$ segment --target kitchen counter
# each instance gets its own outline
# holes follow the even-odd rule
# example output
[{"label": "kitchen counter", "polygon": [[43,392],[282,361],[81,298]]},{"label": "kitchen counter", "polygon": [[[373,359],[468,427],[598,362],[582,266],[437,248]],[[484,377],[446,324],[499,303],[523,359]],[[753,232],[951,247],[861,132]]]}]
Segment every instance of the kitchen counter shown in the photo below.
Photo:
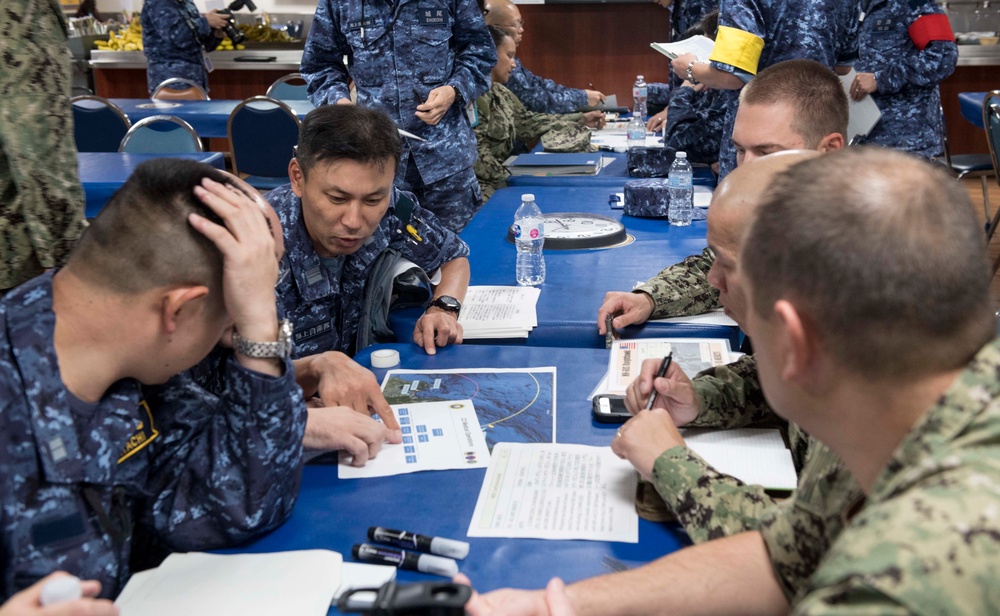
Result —
[{"label": "kitchen counter", "polygon": [[[234,51],[212,51],[209,56],[216,70],[279,70],[287,72],[298,72],[303,49],[247,49]],[[95,69],[146,69],[147,63],[144,53],[140,51],[120,51],[92,50],[89,64]],[[240,58],[275,58],[270,61],[236,61]]]}]

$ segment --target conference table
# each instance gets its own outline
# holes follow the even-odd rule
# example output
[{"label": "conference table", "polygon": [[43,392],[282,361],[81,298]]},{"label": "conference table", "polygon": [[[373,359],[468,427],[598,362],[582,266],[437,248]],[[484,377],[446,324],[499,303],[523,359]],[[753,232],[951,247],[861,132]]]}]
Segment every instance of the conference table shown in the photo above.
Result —
[{"label": "conference table", "polygon": [[[536,307],[538,325],[526,339],[489,340],[488,344],[603,348],[606,340],[598,334],[596,320],[598,311],[608,291],[630,291],[637,282],[645,282],[665,267],[701,252],[706,246],[706,221],[699,220],[686,227],[671,226],[665,219],[640,218],[624,215],[622,210],[610,209],[609,198],[622,188],[540,187],[510,187],[498,190],[459,236],[470,245],[471,285],[515,285],[515,246],[506,240],[506,233],[525,192],[532,192],[543,213],[576,212],[600,214],[622,221],[634,242],[615,248],[584,250],[546,250],[544,254],[547,272]],[[739,329],[731,325],[694,324],[651,321],[639,326],[630,326],[620,331],[621,337],[700,337],[728,339],[733,350],[739,347]],[[419,307],[390,312],[389,321],[397,340],[411,340],[414,326],[422,311]],[[465,344],[474,344],[482,341],[470,340]]]},{"label": "conference table", "polygon": [[[485,471],[481,469],[424,472],[380,478],[342,480],[337,477],[336,454],[329,454],[306,465],[297,505],[286,523],[268,535],[243,547],[223,552],[267,552],[310,549],[337,550],[350,562],[352,545],[365,541],[368,526],[381,526],[470,542],[469,558],[459,561],[460,570],[469,576],[477,590],[486,591],[508,586],[540,589],[554,575],[568,582],[642,564],[687,545],[687,535],[675,524],[660,524],[639,519],[639,544],[598,541],[466,537]],[[411,343],[369,346],[354,358],[368,368],[373,350],[398,349],[402,360],[397,368],[411,369],[556,367],[556,441],[607,447],[614,436],[617,425],[596,423],[591,417],[591,403],[585,398],[607,369],[608,352],[591,349],[544,348],[462,345],[443,348],[431,357]],[[396,578],[403,582],[442,580],[425,574],[400,569]],[[375,369],[380,382],[387,371]]]},{"label": "conference table", "polygon": [[[598,173],[593,175],[512,175],[507,178],[507,186],[512,187],[532,187],[536,186],[551,187],[618,187],[619,191],[626,181],[638,179],[628,176],[627,161],[627,152],[609,152],[603,151],[598,154],[605,159],[605,163]],[[693,179],[695,184],[706,186],[715,186],[717,179],[715,175],[708,166],[698,165],[693,168]],[[531,154],[540,155],[537,150]]]},{"label": "conference table", "polygon": [[138,154],[114,152],[78,152],[78,174],[85,193],[86,202],[85,217],[95,218],[116,190],[122,186],[135,168],[141,163],[149,160],[168,157],[194,160],[208,164],[221,170],[225,169],[223,153],[213,152],[165,155],[161,154]]},{"label": "conference table", "polygon": [[[234,108],[243,101],[226,99],[201,101],[173,100],[169,101],[142,99],[114,98],[110,100],[122,110],[133,124],[142,119],[155,115],[170,115],[184,120],[190,124],[201,138],[228,138],[227,130],[229,117]],[[290,106],[300,118],[304,118],[314,107],[308,100],[298,100],[296,101],[282,101]]]}]

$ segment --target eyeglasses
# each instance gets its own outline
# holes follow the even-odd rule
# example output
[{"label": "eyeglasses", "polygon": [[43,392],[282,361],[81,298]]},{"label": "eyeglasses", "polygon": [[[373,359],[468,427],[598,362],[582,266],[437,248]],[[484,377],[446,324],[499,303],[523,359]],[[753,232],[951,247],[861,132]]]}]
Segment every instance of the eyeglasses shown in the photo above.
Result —
[{"label": "eyeglasses", "polygon": [[511,28],[516,30],[519,29],[523,29],[524,25],[523,20],[516,20],[510,24],[493,24],[497,27],[504,28]]}]

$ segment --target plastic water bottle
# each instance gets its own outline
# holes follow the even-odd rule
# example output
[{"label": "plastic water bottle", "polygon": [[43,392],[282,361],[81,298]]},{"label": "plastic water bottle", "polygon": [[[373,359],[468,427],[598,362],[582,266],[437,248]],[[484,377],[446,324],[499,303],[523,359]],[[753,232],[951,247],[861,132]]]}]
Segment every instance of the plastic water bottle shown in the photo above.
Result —
[{"label": "plastic water bottle", "polygon": [[668,180],[669,198],[668,220],[671,225],[686,226],[691,224],[693,213],[693,182],[692,169],[687,159],[686,152],[678,151],[669,172]]},{"label": "plastic water bottle", "polygon": [[544,237],[544,220],[541,212],[535,202],[534,194],[523,194],[521,205],[515,213],[514,226],[515,243],[517,251],[516,262],[516,279],[519,285],[534,286],[544,283],[546,270],[543,253]]},{"label": "plastic water bottle", "polygon": [[627,133],[627,147],[631,148],[645,145],[645,137],[646,135],[644,118],[646,114],[646,103],[648,96],[648,90],[647,85],[642,75],[638,75],[635,83],[633,87],[633,111],[632,118],[628,124],[626,129]]}]

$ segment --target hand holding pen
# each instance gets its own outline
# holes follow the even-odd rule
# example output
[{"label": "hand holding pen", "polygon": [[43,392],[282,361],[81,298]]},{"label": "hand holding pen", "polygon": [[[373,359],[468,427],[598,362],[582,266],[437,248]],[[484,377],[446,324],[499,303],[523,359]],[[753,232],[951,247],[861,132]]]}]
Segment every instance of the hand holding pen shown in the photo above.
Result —
[{"label": "hand holding pen", "polygon": [[639,376],[628,386],[626,393],[626,405],[630,413],[634,415],[646,408],[652,398],[652,404],[667,411],[679,427],[695,419],[701,410],[690,379],[679,365],[672,361],[665,369],[661,378],[657,376],[664,362],[660,360],[650,359],[642,363]]}]

